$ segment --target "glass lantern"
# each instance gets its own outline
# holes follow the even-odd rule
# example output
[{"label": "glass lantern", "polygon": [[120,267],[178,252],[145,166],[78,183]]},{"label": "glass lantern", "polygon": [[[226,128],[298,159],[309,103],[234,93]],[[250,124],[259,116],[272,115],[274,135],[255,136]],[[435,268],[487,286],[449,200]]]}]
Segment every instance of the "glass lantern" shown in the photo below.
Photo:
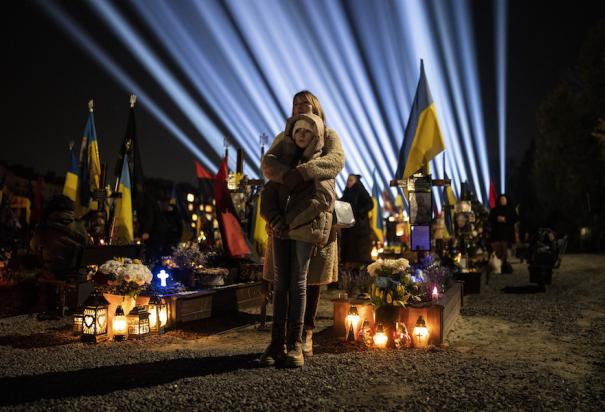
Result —
[{"label": "glass lantern", "polygon": [[350,341],[354,341],[360,320],[360,317],[357,310],[356,306],[352,305],[350,309],[345,321],[346,329],[346,333],[345,340]]},{"label": "glass lantern", "polygon": [[422,316],[419,316],[413,331],[413,339],[415,348],[427,348],[429,339],[429,332],[424,319]]},{"label": "glass lantern", "polygon": [[376,333],[374,334],[373,341],[375,347],[381,349],[387,348],[386,347],[388,341],[388,337],[386,334],[382,323],[378,323]]},{"label": "glass lantern", "polygon": [[168,316],[168,307],[164,299],[158,296],[153,295],[150,299],[148,307],[149,317],[149,324],[150,332],[159,334],[164,332],[165,328],[167,324]]},{"label": "glass lantern", "polygon": [[73,324],[73,328],[72,332],[74,336],[80,336],[82,335],[83,327],[83,313],[81,312],[75,312],[74,315]]},{"label": "glass lantern", "polygon": [[373,343],[372,332],[368,319],[364,319],[363,323],[359,331],[358,338],[360,341],[364,343],[367,348],[372,347]]},{"label": "glass lantern", "polygon": [[149,314],[143,307],[137,306],[131,310],[128,316],[128,333],[129,337],[134,338],[142,338],[150,334],[150,329]]},{"label": "glass lantern", "polygon": [[405,349],[411,347],[411,338],[408,333],[407,327],[406,327],[405,323],[401,322],[396,322],[396,325],[394,333],[394,344],[397,349]]},{"label": "glass lantern", "polygon": [[93,292],[87,299],[84,304],[83,312],[82,333],[82,341],[91,342],[97,343],[108,339],[108,310],[109,302],[100,294]]},{"label": "glass lantern", "polygon": [[112,320],[112,330],[115,341],[121,341],[127,339],[128,327],[128,321],[123,309],[120,304],[116,309],[114,317]]}]

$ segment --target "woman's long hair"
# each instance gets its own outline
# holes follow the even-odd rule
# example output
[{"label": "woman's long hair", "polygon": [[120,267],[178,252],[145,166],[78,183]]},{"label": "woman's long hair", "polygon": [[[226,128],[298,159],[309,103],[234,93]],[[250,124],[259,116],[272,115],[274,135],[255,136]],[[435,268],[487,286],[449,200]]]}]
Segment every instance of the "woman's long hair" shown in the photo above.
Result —
[{"label": "woman's long hair", "polygon": [[312,105],[312,113],[320,117],[325,124],[325,117],[324,112],[320,103],[317,97],[307,90],[303,90],[296,93],[293,98],[293,104],[295,99],[302,96],[305,100]]}]

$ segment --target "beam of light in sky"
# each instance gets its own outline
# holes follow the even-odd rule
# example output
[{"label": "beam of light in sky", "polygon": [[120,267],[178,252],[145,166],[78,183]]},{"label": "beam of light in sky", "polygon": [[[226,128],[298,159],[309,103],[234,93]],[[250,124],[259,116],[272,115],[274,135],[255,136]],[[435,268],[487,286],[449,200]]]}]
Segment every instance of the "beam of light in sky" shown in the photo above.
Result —
[{"label": "beam of light in sky", "polygon": [[463,0],[451,4],[456,23],[458,39],[457,43],[461,49],[460,55],[462,59],[462,71],[467,92],[466,99],[470,106],[471,125],[473,129],[473,135],[476,147],[478,150],[478,155],[483,187],[476,185],[476,187],[481,188],[485,199],[489,198],[488,194],[490,177],[490,170],[487,155],[487,142],[485,132],[482,98],[479,83],[479,74],[478,63],[475,48],[475,40],[471,18],[471,8],[469,0]]},{"label": "beam of light in sky", "polygon": [[497,98],[498,126],[499,159],[500,173],[500,193],[505,193],[506,170],[506,166],[505,162],[506,158],[506,95],[507,69],[507,21],[508,5],[507,0],[495,0],[494,8],[495,30],[495,48],[496,54],[495,58],[496,66]]},{"label": "beam of light in sky", "polygon": [[[208,141],[209,145],[219,156],[222,154],[224,137],[217,127],[200,108],[192,97],[144,41],[113,6],[109,2],[99,1],[93,1],[88,3],[116,34],[135,56],[140,59],[144,66],[154,77],[165,91],[188,117],[191,122]],[[233,157],[229,157],[230,163],[235,164]],[[237,142],[244,146],[244,142]]]},{"label": "beam of light in sky", "polygon": [[[290,112],[294,93],[307,88],[319,98],[326,114],[327,125],[339,133],[346,157],[346,167],[337,179],[339,188],[343,187],[348,173],[360,173],[369,186],[373,169],[381,190],[393,176],[419,74],[419,61],[423,59],[446,147],[445,153],[437,157],[431,166],[435,177],[442,177],[446,168],[456,194],[462,181],[470,181],[480,201],[485,196],[489,181],[482,107],[469,0],[449,4],[416,0],[373,2],[354,0],[344,2],[316,0],[196,0],[188,2],[168,2],[157,0],[133,0],[125,5],[135,13],[121,13],[116,2],[94,1],[86,3],[148,72],[168,99],[161,103],[177,107],[214,152],[204,161],[217,163],[222,155],[224,133],[233,144],[243,148],[252,165],[246,164],[246,174],[259,170],[258,136],[262,133],[276,134],[281,131]],[[132,89],[133,83],[105,53],[89,51],[120,83]],[[185,136],[153,101],[149,108],[183,142]],[[148,32],[155,36],[151,42],[140,34]],[[191,150],[197,147],[190,140]]]},{"label": "beam of light in sky", "polygon": [[[445,61],[445,65],[448,69],[446,73],[448,83],[452,90],[450,96],[453,100],[453,106],[456,118],[461,130],[461,135],[473,182],[477,188],[480,182],[477,170],[477,163],[475,157],[473,140],[471,134],[471,130],[467,116],[463,92],[461,70],[459,70],[454,54],[454,46],[452,32],[449,21],[446,17],[444,8],[437,4],[434,8],[436,16],[439,40],[442,44],[443,56]],[[476,191],[479,201],[482,201],[481,191]],[[459,3],[457,7],[462,6]]]},{"label": "beam of light in sky", "polygon": [[137,95],[143,107],[149,111],[178,140],[196,157],[207,167],[213,167],[217,160],[212,160],[198,148],[164,112],[146,92],[132,79],[126,73],[77,23],[60,9],[58,5],[52,2],[40,1],[38,4],[44,9],[51,18],[55,20],[58,24],[71,38],[76,39],[79,46],[110,73],[115,80],[128,90]]}]

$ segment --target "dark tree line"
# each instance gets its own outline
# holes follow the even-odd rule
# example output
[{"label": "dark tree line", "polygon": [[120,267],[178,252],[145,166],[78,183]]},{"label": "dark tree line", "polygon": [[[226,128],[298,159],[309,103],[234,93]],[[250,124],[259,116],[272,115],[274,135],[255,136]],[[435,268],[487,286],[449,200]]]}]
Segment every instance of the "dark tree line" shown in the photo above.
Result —
[{"label": "dark tree line", "polygon": [[539,227],[551,227],[561,234],[568,233],[571,248],[605,252],[605,21],[601,21],[589,34],[580,52],[577,64],[542,101],[537,112],[538,134],[526,153],[513,178],[512,186],[520,203],[520,212],[522,223],[522,231],[532,231]]}]

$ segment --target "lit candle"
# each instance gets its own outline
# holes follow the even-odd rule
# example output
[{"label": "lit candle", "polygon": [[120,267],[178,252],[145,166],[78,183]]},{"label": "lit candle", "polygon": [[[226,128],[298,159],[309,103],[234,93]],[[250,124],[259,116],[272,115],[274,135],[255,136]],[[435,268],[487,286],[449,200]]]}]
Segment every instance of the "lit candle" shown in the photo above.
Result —
[{"label": "lit candle", "polygon": [[377,324],[377,330],[373,338],[374,346],[377,348],[382,349],[386,347],[388,340],[388,338],[384,331],[384,329],[382,323]]},{"label": "lit candle", "polygon": [[378,257],[378,250],[375,244],[371,251],[371,257],[372,261],[376,261]]},{"label": "lit candle", "polygon": [[432,293],[432,300],[435,301],[439,300],[439,294],[438,290],[436,286],[434,286]]},{"label": "lit candle", "polygon": [[414,348],[424,348],[428,347],[429,332],[424,319],[421,315],[417,321],[413,332]]}]

